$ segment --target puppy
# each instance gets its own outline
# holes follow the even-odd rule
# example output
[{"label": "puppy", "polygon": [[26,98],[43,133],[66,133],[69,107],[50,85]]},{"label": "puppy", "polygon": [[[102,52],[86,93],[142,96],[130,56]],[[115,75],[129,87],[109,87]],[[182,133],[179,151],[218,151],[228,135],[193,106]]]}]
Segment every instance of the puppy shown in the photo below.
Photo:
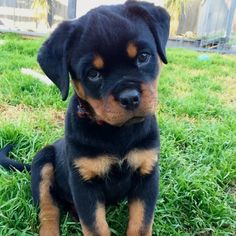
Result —
[{"label": "puppy", "polygon": [[[33,201],[40,206],[40,236],[60,236],[59,223],[60,205],[74,207],[81,223],[83,234],[87,236],[107,236],[111,235],[106,219],[105,209],[108,205],[127,198],[129,207],[129,220],[127,232],[127,236],[141,236],[152,235],[152,226],[154,218],[154,210],[158,193],[159,174],[158,169],[159,143],[159,133],[155,116],[157,95],[157,83],[162,63],[167,63],[165,48],[169,33],[169,15],[164,9],[145,2],[129,1],[122,5],[106,6],[95,8],[79,19],[62,22],[39,50],[38,61],[42,69],[59,89],[64,101],[68,96],[70,77],[75,92],[70,101],[65,120],[65,133],[64,137],[41,150],[34,158],[31,167]],[[18,169],[24,165],[10,161],[5,154],[10,150],[6,149],[2,153],[1,160],[5,167],[14,167]]]}]

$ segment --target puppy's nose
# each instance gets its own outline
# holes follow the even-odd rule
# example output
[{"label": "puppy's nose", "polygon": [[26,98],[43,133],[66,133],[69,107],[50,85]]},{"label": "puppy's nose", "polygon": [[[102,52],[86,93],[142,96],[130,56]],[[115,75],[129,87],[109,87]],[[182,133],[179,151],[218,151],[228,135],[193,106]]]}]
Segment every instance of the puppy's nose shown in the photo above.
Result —
[{"label": "puppy's nose", "polygon": [[140,102],[140,94],[137,90],[133,89],[128,89],[123,91],[119,94],[119,98],[118,99],[122,107],[123,107],[127,110],[134,110],[139,106]]}]

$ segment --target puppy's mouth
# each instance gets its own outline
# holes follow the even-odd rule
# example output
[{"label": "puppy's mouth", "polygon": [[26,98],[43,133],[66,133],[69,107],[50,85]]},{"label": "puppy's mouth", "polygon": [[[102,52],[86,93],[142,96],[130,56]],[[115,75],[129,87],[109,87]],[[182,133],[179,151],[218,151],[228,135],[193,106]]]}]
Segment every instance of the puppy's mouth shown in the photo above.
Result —
[{"label": "puppy's mouth", "polygon": [[129,119],[124,122],[115,124],[114,125],[118,127],[127,126],[128,126],[139,123],[143,122],[145,119],[145,117],[141,116],[143,117],[139,116],[134,116],[136,117],[133,117]]},{"label": "puppy's mouth", "polygon": [[[85,101],[81,100],[83,99],[78,99],[79,104],[77,107],[77,113],[79,116],[80,117],[86,117],[92,119],[90,120],[94,120],[95,119],[97,123],[101,125],[102,124],[107,123],[109,124],[110,122],[99,117],[96,117],[96,114],[90,104]],[[133,114],[132,116],[125,120],[121,122],[111,124],[119,127],[124,126],[128,126],[134,124],[143,122],[145,120],[145,116],[136,114],[137,115]]]},{"label": "puppy's mouth", "polygon": [[[131,89],[125,90],[120,94],[119,92],[118,95],[120,95],[119,100],[114,94],[110,94],[104,98],[97,99],[92,97],[88,96],[81,92],[80,84],[79,82],[75,83],[75,90],[78,96],[79,105],[78,108],[78,113],[79,117],[89,118],[94,121],[98,124],[101,125],[106,123],[115,126],[121,127],[143,122],[147,116],[154,114],[156,109],[157,101],[156,80],[149,83],[141,84],[140,90]],[[138,96],[138,99],[133,100]]]},{"label": "puppy's mouth", "polygon": [[123,125],[124,126],[128,126],[134,124],[143,122],[145,119],[145,117],[134,117],[126,121]]}]

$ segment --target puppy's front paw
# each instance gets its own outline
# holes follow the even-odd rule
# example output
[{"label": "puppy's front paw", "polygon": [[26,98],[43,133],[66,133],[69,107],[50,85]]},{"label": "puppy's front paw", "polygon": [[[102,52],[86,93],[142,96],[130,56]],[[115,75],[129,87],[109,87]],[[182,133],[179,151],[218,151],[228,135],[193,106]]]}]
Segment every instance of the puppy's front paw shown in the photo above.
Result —
[{"label": "puppy's front paw", "polygon": [[60,236],[60,234],[57,222],[56,224],[52,221],[50,221],[48,222],[47,223],[42,225],[40,228],[39,236]]}]

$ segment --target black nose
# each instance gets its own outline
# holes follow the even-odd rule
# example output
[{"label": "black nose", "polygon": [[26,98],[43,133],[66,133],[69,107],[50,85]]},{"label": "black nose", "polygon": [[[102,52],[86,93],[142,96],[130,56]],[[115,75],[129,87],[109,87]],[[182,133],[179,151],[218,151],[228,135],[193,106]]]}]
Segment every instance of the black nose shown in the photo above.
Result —
[{"label": "black nose", "polygon": [[119,98],[118,99],[120,103],[122,106],[123,107],[128,110],[133,110],[137,108],[139,106],[140,102],[140,94],[137,90],[133,89],[128,89],[123,91],[119,94]]}]

